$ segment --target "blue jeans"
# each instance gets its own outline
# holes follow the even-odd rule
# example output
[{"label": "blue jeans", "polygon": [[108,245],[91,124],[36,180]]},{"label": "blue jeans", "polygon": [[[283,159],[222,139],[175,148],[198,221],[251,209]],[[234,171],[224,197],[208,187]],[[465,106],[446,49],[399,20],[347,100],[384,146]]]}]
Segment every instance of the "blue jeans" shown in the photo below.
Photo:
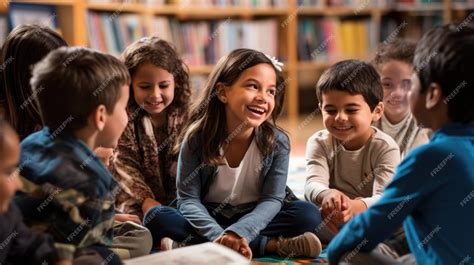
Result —
[{"label": "blue jeans", "polygon": [[[272,238],[279,237],[292,237],[300,235],[306,232],[314,232],[316,227],[321,223],[321,216],[318,208],[313,204],[303,201],[293,201],[295,202],[286,203],[274,218],[249,245],[255,258],[265,255],[265,248],[268,241]],[[149,210],[144,217],[144,225],[149,229],[152,234],[154,247],[159,247],[162,237],[168,237],[178,242],[186,242],[190,244],[197,244],[210,241],[198,234],[182,214],[176,209],[166,206],[159,205]],[[212,210],[211,215],[223,229],[238,221],[243,216],[249,212],[234,215],[230,218],[226,218],[218,213],[214,215]]]}]

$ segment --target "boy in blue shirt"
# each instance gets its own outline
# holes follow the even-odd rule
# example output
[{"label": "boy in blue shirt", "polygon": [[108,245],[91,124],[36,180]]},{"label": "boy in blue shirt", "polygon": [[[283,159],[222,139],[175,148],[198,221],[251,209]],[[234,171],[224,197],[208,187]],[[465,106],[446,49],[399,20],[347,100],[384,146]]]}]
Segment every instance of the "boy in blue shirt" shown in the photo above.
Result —
[{"label": "boy in blue shirt", "polygon": [[[465,264],[474,254],[472,220],[474,216],[474,168],[471,164],[474,160],[474,108],[472,104],[474,97],[474,91],[471,86],[474,82],[472,71],[474,67],[474,28],[454,23],[432,29],[426,33],[418,43],[414,60],[415,73],[411,76],[413,84],[410,94],[411,109],[417,121],[425,127],[433,129],[434,133],[430,142],[413,150],[400,164],[391,183],[387,186],[382,199],[365,212],[353,218],[332,241],[328,247],[328,257],[331,264],[336,264],[340,261],[355,263],[360,261],[366,264],[379,258],[373,251],[370,255],[358,253],[369,251],[386,238],[403,222],[410,248],[418,264]],[[378,264],[393,262],[386,259],[374,261]]]},{"label": "boy in blue shirt", "polygon": [[23,192],[15,198],[29,226],[52,235],[63,258],[76,261],[78,255],[89,255],[87,249],[99,254],[97,258],[87,264],[99,264],[105,260],[110,264],[119,263],[119,256],[124,257],[122,248],[115,249],[113,244],[115,211],[114,200],[117,184],[105,166],[92,151],[99,147],[114,148],[128,121],[126,110],[129,94],[130,78],[126,66],[113,56],[82,48],[61,48],[52,52],[34,68],[31,81],[33,89],[39,91],[37,97],[44,126],[42,130],[27,137],[21,142],[20,173],[25,179]]},{"label": "boy in blue shirt", "polygon": [[17,167],[20,155],[19,142],[19,137],[10,125],[2,119],[0,119],[0,216],[0,264],[18,265],[29,264],[33,265],[42,264],[70,265],[73,263],[66,261],[59,261],[59,257],[53,241],[48,235],[33,232],[23,223],[22,216],[17,206],[11,200],[17,190],[21,188],[22,184],[18,176]]}]

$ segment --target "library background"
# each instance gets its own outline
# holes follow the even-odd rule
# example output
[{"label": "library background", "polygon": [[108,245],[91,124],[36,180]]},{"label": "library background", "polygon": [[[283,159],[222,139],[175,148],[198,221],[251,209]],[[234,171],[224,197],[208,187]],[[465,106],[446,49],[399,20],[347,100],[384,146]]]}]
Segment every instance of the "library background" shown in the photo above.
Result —
[{"label": "library background", "polygon": [[[343,59],[356,58],[370,61],[378,44],[396,37],[404,37],[416,40],[431,27],[456,20],[471,20],[474,15],[474,0],[264,0],[70,0],[16,0],[12,1],[2,0],[0,7],[0,42],[2,43],[10,30],[19,24],[38,23],[51,26],[59,31],[70,45],[86,46],[117,55],[130,43],[144,36],[156,35],[173,43],[189,67],[195,93],[202,87],[215,62],[222,56],[236,48],[245,47],[257,49],[274,56],[285,63],[284,72],[287,84],[287,93],[282,125],[290,134],[292,138],[298,137],[299,132],[310,119],[318,114],[316,107],[315,85],[322,71],[335,62]],[[309,135],[303,135],[301,140],[305,141]]]}]

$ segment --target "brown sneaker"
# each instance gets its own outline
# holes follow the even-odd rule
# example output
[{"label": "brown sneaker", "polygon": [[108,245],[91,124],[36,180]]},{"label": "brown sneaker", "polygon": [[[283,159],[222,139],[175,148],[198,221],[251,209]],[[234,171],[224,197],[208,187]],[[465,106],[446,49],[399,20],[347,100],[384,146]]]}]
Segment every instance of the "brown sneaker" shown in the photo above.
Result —
[{"label": "brown sneaker", "polygon": [[161,239],[160,244],[160,248],[162,251],[175,249],[178,248],[184,247],[188,245],[184,242],[177,242],[167,237],[165,237]]},{"label": "brown sneaker", "polygon": [[307,232],[303,234],[295,237],[289,238],[278,238],[276,245],[277,245],[277,251],[280,256],[289,258],[294,257],[307,257],[316,258],[321,253],[322,249],[322,245],[318,237],[314,234],[310,232]]}]

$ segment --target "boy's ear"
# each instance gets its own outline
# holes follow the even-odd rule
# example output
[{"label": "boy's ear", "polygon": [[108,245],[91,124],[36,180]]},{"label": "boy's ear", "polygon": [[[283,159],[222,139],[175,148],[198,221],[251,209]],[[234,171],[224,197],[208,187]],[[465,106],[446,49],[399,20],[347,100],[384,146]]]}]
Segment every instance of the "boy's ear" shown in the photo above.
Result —
[{"label": "boy's ear", "polygon": [[425,104],[425,108],[429,110],[430,109],[434,108],[438,103],[442,102],[444,98],[442,90],[439,84],[435,83],[430,83],[427,90],[426,95]]},{"label": "boy's ear", "polygon": [[93,125],[97,130],[101,131],[104,129],[107,117],[107,111],[105,105],[101,104],[102,105],[97,106],[95,110],[91,113],[90,118]]},{"label": "boy's ear", "polygon": [[372,113],[372,122],[376,122],[377,121],[382,117],[384,110],[384,106],[383,102],[379,102],[374,109]]},{"label": "boy's ear", "polygon": [[227,98],[226,94],[225,85],[222,83],[220,82],[216,84],[217,95],[220,101],[224,103],[227,103]]}]

